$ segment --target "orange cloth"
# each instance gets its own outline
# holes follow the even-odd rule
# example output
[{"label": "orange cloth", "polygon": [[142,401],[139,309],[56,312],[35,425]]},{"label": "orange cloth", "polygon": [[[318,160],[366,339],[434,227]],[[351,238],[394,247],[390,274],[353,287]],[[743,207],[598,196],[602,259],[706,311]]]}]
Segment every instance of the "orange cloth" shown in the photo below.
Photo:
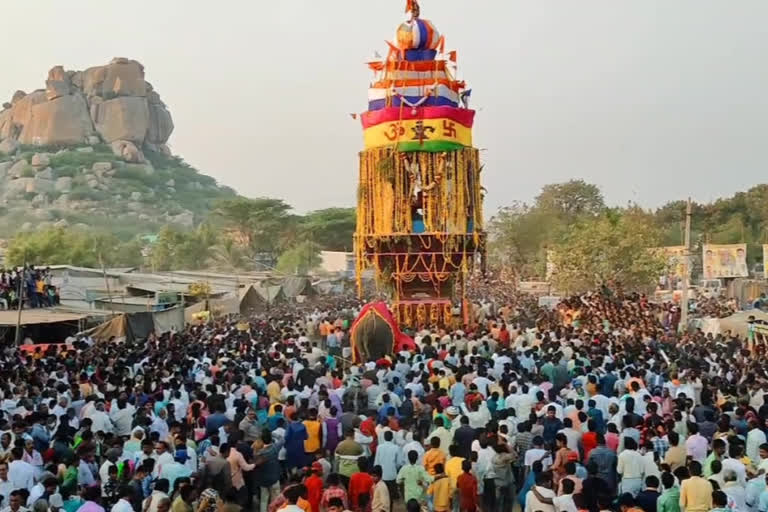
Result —
[{"label": "orange cloth", "polygon": [[323,482],[322,478],[314,474],[305,479],[304,485],[307,489],[307,498],[312,508],[312,512],[320,512],[320,503],[323,491]]},{"label": "orange cloth", "polygon": [[305,420],[303,423],[307,431],[308,437],[304,442],[304,449],[306,453],[314,453],[320,450],[321,446],[321,436],[322,428],[321,423],[317,420]]},{"label": "orange cloth", "polygon": [[445,465],[446,457],[442,450],[438,448],[432,448],[425,453],[423,461],[425,469],[426,469],[430,476],[434,476],[437,474],[435,470],[436,464],[441,464]]}]

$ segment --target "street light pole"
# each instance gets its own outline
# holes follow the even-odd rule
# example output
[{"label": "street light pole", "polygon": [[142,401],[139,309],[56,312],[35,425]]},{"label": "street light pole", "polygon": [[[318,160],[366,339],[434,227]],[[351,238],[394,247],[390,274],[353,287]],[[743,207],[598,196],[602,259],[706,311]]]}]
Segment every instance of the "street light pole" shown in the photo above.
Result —
[{"label": "street light pole", "polygon": [[690,283],[691,263],[690,240],[692,205],[690,196],[687,201],[686,210],[685,232],[684,241],[684,260],[683,287],[681,301],[681,318],[680,322],[683,332],[687,332],[688,324],[688,300]]}]

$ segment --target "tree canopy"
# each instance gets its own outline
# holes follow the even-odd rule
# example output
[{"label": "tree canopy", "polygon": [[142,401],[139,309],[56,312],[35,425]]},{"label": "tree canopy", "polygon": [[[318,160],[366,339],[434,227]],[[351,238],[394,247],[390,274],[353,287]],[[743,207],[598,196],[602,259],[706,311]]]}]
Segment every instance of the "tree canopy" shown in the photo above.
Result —
[{"label": "tree canopy", "polygon": [[[512,266],[525,278],[545,277],[547,251],[561,247],[565,240],[571,240],[575,229],[583,236],[595,236],[598,243],[599,227],[604,227],[605,215],[611,213],[620,217],[619,227],[628,224],[646,230],[641,233],[658,246],[683,245],[686,202],[682,200],[673,201],[654,210],[644,209],[635,204],[619,207],[608,207],[598,188],[581,180],[573,180],[566,183],[546,185],[532,204],[516,203],[500,210],[489,222],[489,256],[494,263]],[[761,244],[768,243],[768,185],[758,185],[745,192],[707,204],[693,203],[691,247],[695,272],[698,267],[702,245],[708,243],[719,244],[748,243],[748,264],[762,260]],[[596,223],[595,229],[590,229],[590,223]]]},{"label": "tree canopy", "polygon": [[583,219],[571,227],[560,242],[556,243],[551,250],[552,280],[557,289],[566,292],[580,292],[597,289],[601,286],[621,286],[628,290],[641,290],[646,288],[664,273],[667,263],[663,256],[650,249],[658,245],[659,240],[656,228],[629,213],[609,211],[591,219]]},{"label": "tree canopy", "polygon": [[66,264],[98,268],[103,264],[107,266],[138,266],[142,264],[141,246],[137,241],[121,242],[112,234],[100,232],[92,233],[76,229],[58,228],[52,228],[29,233],[19,233],[10,241],[6,254],[6,262],[12,266],[18,266],[26,263],[43,265],[50,264]]}]

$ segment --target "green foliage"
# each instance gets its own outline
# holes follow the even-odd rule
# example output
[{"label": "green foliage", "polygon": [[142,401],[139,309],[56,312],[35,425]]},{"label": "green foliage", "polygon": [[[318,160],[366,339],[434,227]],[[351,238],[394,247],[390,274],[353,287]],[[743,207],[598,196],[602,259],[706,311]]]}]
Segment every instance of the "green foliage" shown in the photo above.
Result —
[{"label": "green foliage", "polygon": [[35,176],[35,172],[33,167],[28,165],[22,169],[20,173],[20,177],[26,178],[30,178]]},{"label": "green foliage", "polygon": [[320,265],[321,261],[320,254],[320,246],[312,241],[304,241],[282,253],[278,259],[277,270],[286,274],[295,274],[300,275],[305,274]]},{"label": "green foliage", "polygon": [[50,163],[51,167],[56,168],[67,166],[78,168],[82,167],[91,168],[94,163],[99,162],[116,162],[118,159],[111,151],[107,152],[95,151],[91,153],[84,153],[76,151],[70,151],[57,155],[53,154],[50,158]]},{"label": "green foliage", "polygon": [[567,217],[579,217],[583,215],[598,215],[605,207],[604,199],[598,187],[592,184],[588,184],[582,180],[572,180],[565,183],[552,184],[544,186],[536,199],[536,206],[541,209],[549,211]]},{"label": "green foliage", "polygon": [[72,200],[81,200],[102,201],[109,198],[109,194],[103,191],[91,189],[91,188],[85,185],[79,185],[74,187],[73,187],[69,194],[69,198]]},{"label": "green foliage", "polygon": [[62,177],[73,177],[77,175],[79,171],[78,167],[71,165],[64,165],[54,169],[55,175],[57,178]]},{"label": "green foliage", "polygon": [[353,237],[356,226],[356,208],[329,208],[311,212],[301,218],[301,230],[304,236],[318,244],[323,250],[340,251],[351,251],[353,247]]},{"label": "green foliage", "polygon": [[554,267],[553,283],[559,290],[570,293],[594,290],[604,285],[611,287],[622,287],[627,290],[647,290],[666,269],[666,262],[663,256],[648,249],[659,245],[658,231],[651,225],[626,213],[610,211],[596,218],[583,219],[569,230],[561,242],[555,244],[552,250],[552,263]]},{"label": "green foliage", "polygon": [[21,233],[12,239],[6,253],[6,262],[11,265],[21,265],[27,262],[35,262],[41,264],[67,264],[90,267],[99,267],[102,263],[107,266],[139,266],[142,261],[139,244],[134,241],[122,243],[113,234],[100,232],[95,233],[65,228],[53,228],[30,233]]},{"label": "green foliage", "polygon": [[292,246],[297,237],[298,218],[290,214],[291,207],[281,199],[263,198],[252,199],[237,197],[220,201],[216,204],[215,213],[224,221],[225,225],[235,231],[246,247],[251,251],[251,255],[260,254],[278,255],[283,249]]},{"label": "green foliage", "polygon": [[183,231],[171,226],[164,226],[159,233],[156,241],[152,245],[150,259],[154,270],[186,269],[191,270],[204,268],[211,257],[211,248],[215,246],[218,240],[217,232],[208,224],[204,223],[192,231]]}]

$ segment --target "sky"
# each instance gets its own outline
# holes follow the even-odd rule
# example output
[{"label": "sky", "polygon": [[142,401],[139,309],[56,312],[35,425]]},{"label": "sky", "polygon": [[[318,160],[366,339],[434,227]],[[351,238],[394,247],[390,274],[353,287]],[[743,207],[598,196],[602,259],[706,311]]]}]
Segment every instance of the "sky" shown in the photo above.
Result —
[{"label": "sky", "polygon": [[[599,185],[609,204],[621,205],[631,201],[649,208],[689,196],[704,203],[768,180],[768,3],[764,0],[421,0],[423,18],[432,20],[459,57],[458,77],[468,81],[476,114],[474,138],[485,163],[486,213],[516,201],[532,201],[543,185],[578,178]],[[14,90],[43,88],[48,69],[56,65],[75,70],[105,64],[116,55],[141,61],[151,82],[171,111],[176,128],[169,143],[173,151],[200,170],[248,197],[280,197],[300,212],[334,206],[354,206],[357,177],[357,152],[362,148],[362,129],[349,115],[366,109],[367,88],[372,76],[365,64],[377,51],[383,55],[403,19],[405,0],[222,0],[134,0],[128,4],[111,0],[39,1],[4,0],[0,44],[5,50],[0,73],[0,101],[9,101]]]}]

